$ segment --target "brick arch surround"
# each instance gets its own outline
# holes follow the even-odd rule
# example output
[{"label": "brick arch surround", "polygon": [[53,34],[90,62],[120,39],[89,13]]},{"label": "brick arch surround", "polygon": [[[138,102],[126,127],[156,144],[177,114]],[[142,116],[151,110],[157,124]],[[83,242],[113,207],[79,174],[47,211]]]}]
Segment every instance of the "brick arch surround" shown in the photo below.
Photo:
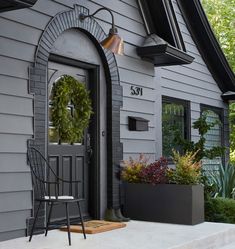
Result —
[{"label": "brick arch surround", "polygon": [[107,172],[108,208],[116,208],[120,206],[119,180],[116,176],[119,169],[120,162],[123,158],[122,145],[120,142],[120,108],[122,105],[122,88],[120,84],[118,69],[115,57],[111,51],[103,50],[99,43],[102,40],[107,36],[99,24],[92,18],[88,18],[83,21],[79,20],[79,13],[89,14],[89,10],[82,6],[74,5],[74,8],[68,11],[59,13],[49,22],[40,39],[36,53],[34,66],[30,70],[30,92],[34,94],[34,139],[37,145],[44,149],[45,155],[47,151],[47,118],[45,114],[47,111],[47,68],[50,51],[54,43],[61,33],[72,28],[77,28],[88,36],[93,42],[96,47],[103,62],[107,85],[107,121],[107,140],[108,146],[107,157]]}]

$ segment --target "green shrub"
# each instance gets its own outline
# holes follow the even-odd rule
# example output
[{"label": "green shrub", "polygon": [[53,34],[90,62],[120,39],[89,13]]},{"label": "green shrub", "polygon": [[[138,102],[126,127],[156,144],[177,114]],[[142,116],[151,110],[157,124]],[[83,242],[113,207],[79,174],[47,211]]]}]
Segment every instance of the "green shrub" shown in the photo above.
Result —
[{"label": "green shrub", "polygon": [[225,166],[224,166],[221,164],[218,171],[212,172],[209,171],[208,178],[209,182],[216,187],[216,196],[220,197],[229,198],[234,198],[235,180],[235,169],[234,165],[228,164]]},{"label": "green shrub", "polygon": [[131,157],[130,156],[129,160],[124,160],[123,163],[123,168],[121,172],[121,177],[125,182],[134,183],[138,183],[142,182],[140,174],[141,170],[147,166],[147,162],[148,160],[144,154],[140,154],[139,158],[138,159],[134,159]]},{"label": "green shrub", "polygon": [[235,224],[235,200],[226,198],[219,197],[217,198],[208,198],[205,202],[205,220],[211,222],[215,222],[230,223]]},{"label": "green shrub", "polygon": [[203,115],[196,120],[193,124],[193,128],[198,130],[199,136],[200,134],[200,139],[196,142],[185,139],[179,134],[176,133],[176,135],[174,138],[174,143],[176,144],[180,144],[184,152],[191,152],[196,153],[194,160],[198,162],[200,162],[203,158],[207,158],[212,159],[218,156],[223,156],[225,153],[226,148],[224,147],[218,146],[214,146],[210,149],[207,149],[205,145],[206,141],[206,136],[207,132],[211,130],[215,125],[221,125],[219,121],[210,122],[210,124],[207,120],[207,117],[208,111],[205,111]]},{"label": "green shrub", "polygon": [[187,152],[183,155],[180,155],[180,153],[173,150],[173,161],[175,164],[175,169],[168,169],[166,174],[168,179],[170,183],[179,184],[186,184],[184,185],[193,184],[197,184],[201,183],[201,162],[199,162],[195,161],[195,159],[197,152]]}]

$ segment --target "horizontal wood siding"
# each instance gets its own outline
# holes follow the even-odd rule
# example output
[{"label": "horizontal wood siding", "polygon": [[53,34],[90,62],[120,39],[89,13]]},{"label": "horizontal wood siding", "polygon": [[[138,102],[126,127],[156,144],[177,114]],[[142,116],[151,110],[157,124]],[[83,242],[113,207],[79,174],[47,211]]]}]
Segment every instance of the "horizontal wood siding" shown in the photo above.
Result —
[{"label": "horizontal wood siding", "polygon": [[20,153],[22,152],[15,153],[17,152],[4,152],[6,153],[1,152],[0,155],[0,163],[1,161],[0,173],[7,173],[26,172],[30,172],[30,168],[27,164],[26,161],[25,150],[24,152]]},{"label": "horizontal wood siding", "polygon": [[[117,0],[113,1],[105,0],[39,0],[32,8],[6,12],[0,14],[0,190],[1,203],[5,198],[5,204],[0,205],[0,240],[22,235],[26,225],[25,221],[31,214],[31,182],[28,165],[26,163],[26,140],[32,137],[33,131],[33,97],[28,92],[28,70],[34,61],[34,57],[39,38],[49,21],[59,12],[73,9],[74,3],[88,7],[91,13],[103,6],[110,8],[113,12],[119,33],[124,38],[125,48],[125,56],[116,56],[119,69],[120,79],[123,90],[123,106],[121,110],[121,140],[123,144],[124,158],[131,156],[137,156],[144,151],[152,160],[161,153],[161,95],[164,95],[181,98],[191,101],[192,113],[192,122],[200,115],[200,103],[227,108],[220,98],[221,93],[205,64],[190,35],[175,0],[174,4],[182,33],[188,53],[195,57],[195,61],[191,65],[167,67],[154,70],[153,64],[141,60],[136,53],[136,47],[142,44],[146,35],[145,29],[136,0]],[[138,116],[149,120],[149,131],[143,132],[128,131],[128,116]],[[112,20],[109,14],[100,12],[97,16],[97,20],[107,34]],[[131,95],[130,86],[143,87],[143,96]],[[18,207],[12,205],[17,193],[27,201]],[[192,130],[192,137],[196,138],[197,134]]]},{"label": "horizontal wood siding", "polygon": [[[1,173],[0,178],[0,193],[9,192],[18,192],[19,190],[22,191],[32,190],[31,181],[30,172],[17,172],[15,173]],[[14,208],[17,208],[17,204],[16,207]],[[9,207],[12,208],[14,207]]]},{"label": "horizontal wood siding", "polygon": [[[213,78],[201,56],[184,21],[183,17],[177,4],[177,0],[174,0],[173,3],[180,29],[185,43],[186,49],[188,54],[192,55],[195,59],[192,63],[188,65],[165,67],[161,68],[161,93],[166,96],[173,97],[190,101],[191,111],[191,125],[200,115],[200,104],[204,104],[221,108],[225,109],[225,121],[227,118],[227,111],[228,106],[222,101],[221,96],[221,91]],[[191,134],[192,140],[197,141],[199,137],[197,130],[192,129]],[[228,144],[228,127],[226,123],[226,133],[225,135],[226,139],[225,143]]]},{"label": "horizontal wood siding", "polygon": [[1,80],[0,88],[0,92],[1,94],[5,94],[24,97],[29,95],[25,92],[25,88],[26,90],[28,86],[28,83],[27,79],[19,78],[9,75],[0,75],[0,82]]},{"label": "horizontal wood siding", "polygon": [[[133,154],[144,152],[154,156],[156,149],[154,139],[155,127],[154,110],[155,102],[154,69],[152,64],[140,60],[136,53],[136,47],[141,45],[144,40],[146,33],[136,0],[115,1],[103,0],[94,0],[90,1],[84,0],[38,0],[36,4],[31,8],[6,12],[0,14],[0,185],[0,195],[1,201],[5,201],[0,208],[0,224],[7,223],[7,226],[0,227],[0,240],[10,238],[21,235],[25,228],[25,219],[30,216],[31,202],[31,182],[28,165],[26,163],[26,141],[33,135],[33,96],[28,94],[28,81],[29,77],[28,72],[29,67],[34,61],[35,52],[40,37],[47,24],[57,13],[72,9],[74,4],[82,5],[88,8],[91,13],[103,6],[110,8],[113,12],[116,25],[120,34],[124,38],[125,46],[125,56],[121,57],[116,57],[119,68],[120,78],[124,91],[124,97],[123,108],[121,112],[121,139],[124,146],[124,157]],[[149,120],[149,132],[132,132],[128,130],[128,116],[137,116],[145,118]],[[111,16],[107,13],[101,12],[97,14],[97,20],[107,34],[111,23]],[[143,87],[143,96],[134,96],[130,94],[130,89],[131,85]],[[16,194],[25,199],[25,203],[18,207],[13,206],[12,203],[16,198]],[[8,222],[5,221],[6,213],[8,218]]]},{"label": "horizontal wood siding", "polygon": [[[10,212],[18,210],[19,211],[28,209],[32,208],[32,203],[31,192],[29,191],[24,191],[26,192],[19,191],[21,192],[9,192],[1,193],[0,191],[0,199],[5,201],[3,203],[1,200],[0,205],[0,211],[3,212]],[[17,206],[16,204],[17,202]]]},{"label": "horizontal wood siding", "polygon": [[1,232],[0,233],[0,241],[14,239],[16,238],[25,236],[25,229],[20,229],[18,230],[11,231],[3,232],[5,231]]},{"label": "horizontal wood siding", "polygon": [[[30,171],[26,161],[26,147],[27,139],[31,138],[33,134],[33,96],[28,93],[28,81],[29,77],[28,70],[30,65],[33,61],[36,46],[41,33],[40,29],[30,26],[32,23],[28,17],[34,17],[32,11],[26,9],[21,11],[12,11],[0,14],[0,201],[0,241],[17,237],[24,236],[26,227],[26,219],[31,216],[32,202],[32,187]],[[25,18],[25,21],[20,21]]]},{"label": "horizontal wood siding", "polygon": [[[116,56],[116,58],[119,69],[120,80],[123,87],[123,107],[121,111],[121,125],[120,129],[123,146],[124,157],[127,157],[132,154],[137,154],[144,152],[148,153],[154,157],[156,149],[155,142],[155,121],[154,117],[155,111],[155,102],[156,94],[154,80],[154,68],[152,64],[141,60],[136,53],[136,47],[141,45],[144,40],[146,33],[136,0],[124,1],[117,1],[99,0],[90,1],[82,0],[78,3],[87,7],[90,11],[92,13],[99,8],[104,6],[110,8],[113,12],[116,26],[117,26],[120,36],[124,37],[125,47],[125,56]],[[145,132],[134,132],[128,130],[128,116],[136,116],[145,118],[149,120],[149,131]],[[96,16],[99,23],[107,34],[109,30],[111,21],[110,15],[103,12],[99,12]],[[75,0],[56,0],[56,8],[58,8],[58,3],[62,4],[67,8],[73,8],[73,5],[78,2]],[[143,96],[135,96],[130,94],[130,86],[136,86],[143,87]],[[48,12],[51,10],[47,10],[47,14],[52,15]],[[42,3],[40,4],[39,8],[42,8]]]},{"label": "horizontal wood siding", "polygon": [[12,115],[4,114],[0,114],[0,121],[1,125],[0,130],[1,133],[10,134],[18,134],[33,135],[32,118],[33,117],[21,116]]},{"label": "horizontal wood siding", "polygon": [[[0,228],[0,236],[1,238],[1,233],[3,233],[7,234],[6,231],[11,232],[11,236],[14,237],[18,235],[20,230],[22,234],[25,234],[26,224],[26,219],[30,216],[31,212],[31,210],[21,210],[23,211],[18,211],[6,212],[0,213],[0,221],[1,219]],[[2,239],[6,239],[4,236]]]}]

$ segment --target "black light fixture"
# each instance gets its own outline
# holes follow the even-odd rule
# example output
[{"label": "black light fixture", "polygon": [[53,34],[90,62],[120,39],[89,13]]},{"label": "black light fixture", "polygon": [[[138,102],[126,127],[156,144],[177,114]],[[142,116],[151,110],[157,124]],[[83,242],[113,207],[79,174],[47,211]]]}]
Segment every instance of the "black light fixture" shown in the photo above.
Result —
[{"label": "black light fixture", "polygon": [[117,28],[115,26],[114,21],[114,17],[110,9],[103,7],[94,12],[93,14],[89,15],[80,14],[79,18],[82,21],[89,17],[94,17],[99,11],[104,10],[108,11],[111,15],[112,19],[112,26],[109,31],[109,35],[102,41],[100,43],[104,48],[109,50],[115,54],[122,55],[123,55],[124,49],[124,44],[123,40],[118,34]]}]

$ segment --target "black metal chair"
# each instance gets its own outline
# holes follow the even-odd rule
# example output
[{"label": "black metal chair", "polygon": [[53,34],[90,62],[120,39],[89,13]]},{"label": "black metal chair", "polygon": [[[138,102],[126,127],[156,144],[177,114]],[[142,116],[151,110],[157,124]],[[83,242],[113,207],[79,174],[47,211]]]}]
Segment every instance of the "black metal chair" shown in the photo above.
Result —
[{"label": "black metal chair", "polygon": [[[86,240],[86,236],[84,227],[83,216],[82,216],[80,203],[82,200],[78,195],[78,185],[79,181],[69,181],[62,179],[56,175],[52,168],[46,159],[39,150],[32,146],[28,146],[27,154],[28,162],[30,166],[34,189],[34,192],[36,196],[35,201],[39,202],[30,234],[29,241],[31,241],[33,235],[39,212],[42,203],[46,203],[50,207],[47,221],[45,229],[45,235],[46,237],[49,229],[50,230],[52,209],[55,204],[64,204],[65,206],[68,235],[69,245],[71,245],[70,225],[69,206],[70,203],[77,203],[80,218],[84,237]],[[69,195],[67,196],[60,195],[61,189],[64,188],[63,184],[69,184]],[[71,185],[75,184],[75,188]],[[55,179],[52,181],[49,179]],[[75,192],[74,194],[71,192]],[[75,189],[75,191],[72,190]]]}]

